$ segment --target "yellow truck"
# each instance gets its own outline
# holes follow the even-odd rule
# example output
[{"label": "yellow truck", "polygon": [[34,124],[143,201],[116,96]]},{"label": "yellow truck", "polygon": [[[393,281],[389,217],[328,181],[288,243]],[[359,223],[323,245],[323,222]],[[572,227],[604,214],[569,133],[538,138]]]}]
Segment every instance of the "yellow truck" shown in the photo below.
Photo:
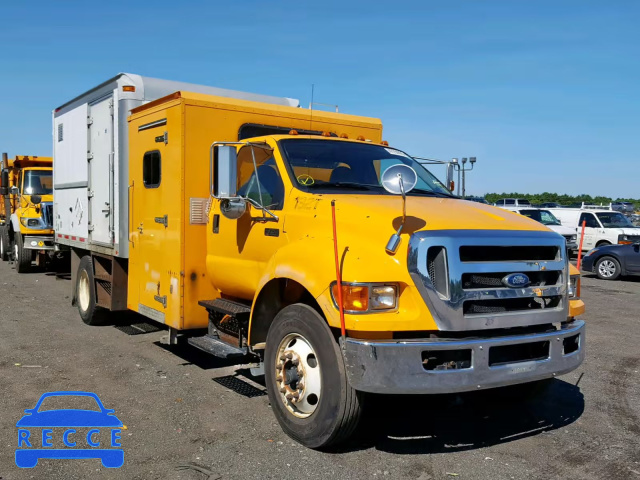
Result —
[{"label": "yellow truck", "polygon": [[50,258],[54,250],[53,213],[53,161],[52,157],[20,156],[11,159],[3,152],[0,184],[2,200],[0,204],[0,258],[5,261],[13,258],[17,273],[24,273],[30,269],[33,260],[42,265]]},{"label": "yellow truck", "polygon": [[[568,262],[564,238],[536,222],[490,206],[458,199],[410,155],[382,141],[382,122],[373,118],[307,110],[270,98],[248,98],[240,92],[212,94],[181,90],[157,99],[140,96],[128,112],[128,127],[114,120],[112,127],[120,137],[116,178],[127,178],[113,189],[124,216],[113,238],[126,237],[127,254],[103,244],[92,245],[87,237],[71,245],[73,297],[83,321],[91,326],[105,321],[109,310],[133,310],[168,327],[172,344],[180,333],[194,346],[222,358],[257,359],[264,369],[264,380],[275,416],[286,433],[305,446],[317,449],[346,440],[356,427],[367,392],[390,394],[426,394],[470,391],[520,384],[536,385],[577,368],[585,357],[584,303],[577,297],[579,274]],[[150,93],[149,80],[122,74],[98,92],[118,103],[125,87]],[[62,203],[56,189],[56,212],[74,211],[74,200]],[[55,155],[55,168],[71,168],[69,156]],[[96,100],[91,92],[78,98],[75,109]],[[66,117],[54,115],[54,133]],[[65,233],[57,229],[56,240],[65,242]]]}]

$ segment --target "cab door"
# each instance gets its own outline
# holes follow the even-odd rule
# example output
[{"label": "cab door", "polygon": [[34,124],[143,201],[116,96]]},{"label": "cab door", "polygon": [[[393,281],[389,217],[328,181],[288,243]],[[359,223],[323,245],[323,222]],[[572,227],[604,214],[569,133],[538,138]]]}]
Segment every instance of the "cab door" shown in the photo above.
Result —
[{"label": "cab door", "polygon": [[253,298],[266,266],[268,262],[278,249],[286,243],[283,212],[285,199],[285,189],[280,168],[275,159],[272,150],[253,148],[258,169],[254,168],[250,147],[243,147],[239,150],[237,159],[238,185],[238,195],[246,197],[263,206],[276,215],[276,219],[255,206],[247,204],[247,211],[239,219],[228,219],[221,213],[220,200],[215,200],[213,205],[212,232],[208,249],[208,265],[211,261],[209,271],[214,285],[228,294],[249,300]]}]

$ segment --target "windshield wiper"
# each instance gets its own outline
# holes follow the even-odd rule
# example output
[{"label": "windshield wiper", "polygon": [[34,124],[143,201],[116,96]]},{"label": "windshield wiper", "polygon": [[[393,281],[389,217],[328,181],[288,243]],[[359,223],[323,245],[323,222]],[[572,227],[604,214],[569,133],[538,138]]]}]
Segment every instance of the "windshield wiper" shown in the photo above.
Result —
[{"label": "windshield wiper", "polygon": [[411,190],[408,194],[415,193],[423,194],[433,196],[447,198],[458,198],[456,196],[430,190],[427,190],[415,188]]},{"label": "windshield wiper", "polygon": [[363,184],[355,182],[336,182],[334,183],[315,183],[311,185],[307,185],[308,188],[349,188],[361,190],[369,190],[373,188],[384,188],[379,185],[367,184]]}]

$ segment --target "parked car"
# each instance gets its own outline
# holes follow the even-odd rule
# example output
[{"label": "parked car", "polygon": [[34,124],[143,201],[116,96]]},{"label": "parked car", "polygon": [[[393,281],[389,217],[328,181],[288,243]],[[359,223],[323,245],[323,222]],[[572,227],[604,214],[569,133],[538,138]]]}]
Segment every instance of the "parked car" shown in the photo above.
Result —
[{"label": "parked car", "polygon": [[618,211],[623,213],[628,214],[634,213],[635,209],[634,204],[630,202],[626,202],[616,201],[617,202],[612,202],[611,205],[612,210]]},{"label": "parked car", "polygon": [[489,203],[484,197],[474,196],[469,196],[465,198],[466,200],[484,204],[489,204]]},{"label": "parked car", "polygon": [[529,200],[520,198],[519,199],[513,198],[504,198],[506,199],[501,199],[495,202],[493,206],[503,207],[507,206],[508,207],[531,207],[531,204]]},{"label": "parked car", "polygon": [[619,244],[630,244],[640,241],[640,228],[634,226],[626,216],[621,213],[612,210],[585,208],[560,208],[558,209],[550,209],[555,216],[566,226],[575,229],[576,233],[580,235],[583,221],[585,221],[585,231],[582,250],[587,251],[601,246]]},{"label": "parked car", "polygon": [[583,270],[594,273],[600,278],[606,280],[614,280],[621,276],[632,275],[640,275],[640,242],[627,245],[611,245],[593,249],[587,253],[583,259],[582,266]]}]

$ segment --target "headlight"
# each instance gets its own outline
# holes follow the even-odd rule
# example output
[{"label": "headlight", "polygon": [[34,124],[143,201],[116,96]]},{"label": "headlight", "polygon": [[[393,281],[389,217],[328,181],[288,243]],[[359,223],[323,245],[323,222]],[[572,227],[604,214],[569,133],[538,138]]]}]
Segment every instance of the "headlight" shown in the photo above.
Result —
[{"label": "headlight", "polygon": [[594,249],[593,249],[587,252],[588,253],[584,256],[589,256],[595,253],[600,249],[596,248]]},{"label": "headlight", "polygon": [[580,275],[571,275],[570,277],[569,275],[568,290],[568,294],[569,298],[576,298],[578,295],[579,285],[580,279]]},{"label": "headlight", "polygon": [[20,221],[22,225],[28,228],[39,229],[45,228],[44,227],[44,226],[41,218],[21,218]]},{"label": "headlight", "polygon": [[[363,313],[375,311],[393,310],[397,308],[398,286],[393,284],[376,284],[354,283],[346,283],[342,282],[342,296],[344,311],[347,313]],[[335,307],[338,308],[338,288],[336,283],[333,283],[331,289],[332,297]]]},{"label": "headlight", "polygon": [[572,242],[576,242],[577,240],[577,235],[573,235],[570,237],[570,241]]},{"label": "headlight", "polygon": [[631,244],[632,242],[632,240],[629,235],[624,234],[620,234],[618,237],[618,244]]}]

